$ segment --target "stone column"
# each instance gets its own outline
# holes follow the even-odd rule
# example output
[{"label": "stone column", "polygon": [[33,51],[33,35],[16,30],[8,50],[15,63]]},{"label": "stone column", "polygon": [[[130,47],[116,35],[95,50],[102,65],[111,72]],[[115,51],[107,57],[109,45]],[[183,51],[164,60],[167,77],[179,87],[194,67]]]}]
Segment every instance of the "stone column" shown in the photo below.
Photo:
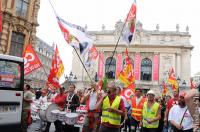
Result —
[{"label": "stone column", "polygon": [[177,78],[179,76],[180,78],[181,74],[181,54],[180,53],[176,53],[176,68]]}]

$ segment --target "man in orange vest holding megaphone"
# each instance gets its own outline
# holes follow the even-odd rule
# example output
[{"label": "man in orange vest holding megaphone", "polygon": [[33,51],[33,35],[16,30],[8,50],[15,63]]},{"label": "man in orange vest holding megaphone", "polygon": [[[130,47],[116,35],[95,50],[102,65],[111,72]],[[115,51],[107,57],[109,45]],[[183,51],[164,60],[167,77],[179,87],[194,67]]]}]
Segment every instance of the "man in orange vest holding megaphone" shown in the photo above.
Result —
[{"label": "man in orange vest holding megaphone", "polygon": [[146,100],[143,96],[142,98],[142,89],[138,88],[136,88],[135,91],[135,95],[132,99],[132,106],[131,121],[131,127],[132,131],[136,132],[137,128],[138,127],[139,127],[140,122],[142,119],[142,113],[143,105]]}]

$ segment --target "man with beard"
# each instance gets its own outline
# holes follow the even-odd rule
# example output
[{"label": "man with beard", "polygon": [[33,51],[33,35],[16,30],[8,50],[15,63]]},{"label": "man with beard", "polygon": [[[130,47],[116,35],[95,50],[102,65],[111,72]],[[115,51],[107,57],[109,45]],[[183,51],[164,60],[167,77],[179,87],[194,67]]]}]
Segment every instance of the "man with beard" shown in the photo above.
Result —
[{"label": "man with beard", "polygon": [[184,96],[185,98],[186,93],[183,91],[182,91],[179,96],[178,103],[178,105],[175,105],[170,109],[169,114],[169,119],[168,119],[172,126],[173,131],[175,132],[179,131],[177,132],[193,132],[193,121],[191,116],[185,103]]},{"label": "man with beard", "polygon": [[173,105],[177,105],[178,104],[179,90],[178,89],[174,89],[173,92],[173,96],[175,96],[168,101],[169,102],[165,102],[167,103],[166,108],[164,119],[164,128],[165,126],[164,132],[165,132],[171,129],[170,124],[168,124],[168,116],[169,112]]}]

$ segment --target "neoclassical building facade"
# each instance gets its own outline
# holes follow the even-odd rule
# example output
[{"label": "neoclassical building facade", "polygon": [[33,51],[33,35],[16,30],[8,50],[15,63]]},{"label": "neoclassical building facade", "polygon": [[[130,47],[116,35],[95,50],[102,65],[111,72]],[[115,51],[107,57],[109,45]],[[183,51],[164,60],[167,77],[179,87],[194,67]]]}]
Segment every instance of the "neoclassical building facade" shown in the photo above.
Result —
[{"label": "neoclassical building facade", "polygon": [[[187,86],[189,86],[189,82],[191,69],[191,51],[193,47],[190,43],[191,34],[189,34],[189,30],[188,26],[184,32],[179,31],[179,25],[176,25],[175,31],[159,31],[159,25],[156,25],[156,30],[151,30],[153,31],[143,29],[142,23],[138,22],[136,26],[136,30],[135,34],[134,39],[128,47],[129,54],[134,70],[135,79],[136,87],[140,87],[147,90],[150,89],[155,89],[158,93],[161,89],[163,80],[167,79],[171,67],[173,67],[177,76],[183,81],[185,81]],[[97,48],[100,57],[97,59],[92,67],[88,69],[88,71],[92,79],[94,79],[96,75],[103,74],[103,76],[107,74],[110,79],[117,79],[117,75],[119,70],[123,69],[124,62],[125,56],[126,43],[121,39],[120,40],[109,69],[107,69],[116,44],[120,34],[123,24],[124,22],[118,21],[115,26],[115,30],[105,30],[105,26],[102,26],[102,31],[88,31],[88,33],[94,40],[94,44]],[[77,87],[81,88],[85,86],[89,80],[87,75],[76,54],[74,52],[74,56],[72,66],[72,72],[76,75],[78,79],[77,83]]]},{"label": "neoclassical building facade", "polygon": [[30,43],[34,45],[35,45],[36,37],[36,28],[38,25],[37,19],[39,7],[40,7],[40,0],[1,0],[2,6],[1,10],[2,12],[2,31],[0,34],[0,53],[3,54],[8,54],[16,56],[22,56],[23,49],[25,48],[26,44]]}]

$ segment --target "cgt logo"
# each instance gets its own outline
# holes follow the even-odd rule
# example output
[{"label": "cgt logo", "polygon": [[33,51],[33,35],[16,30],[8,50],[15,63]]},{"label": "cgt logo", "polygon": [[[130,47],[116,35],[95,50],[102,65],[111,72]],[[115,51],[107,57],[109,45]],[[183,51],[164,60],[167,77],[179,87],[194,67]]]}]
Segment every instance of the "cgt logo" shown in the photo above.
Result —
[{"label": "cgt logo", "polygon": [[31,53],[27,53],[24,58],[24,68],[28,68],[30,66],[30,62],[34,61],[35,60],[35,56]]},{"label": "cgt logo", "polygon": [[77,123],[82,124],[83,124],[85,119],[85,115],[84,114],[80,114],[78,117]]}]

